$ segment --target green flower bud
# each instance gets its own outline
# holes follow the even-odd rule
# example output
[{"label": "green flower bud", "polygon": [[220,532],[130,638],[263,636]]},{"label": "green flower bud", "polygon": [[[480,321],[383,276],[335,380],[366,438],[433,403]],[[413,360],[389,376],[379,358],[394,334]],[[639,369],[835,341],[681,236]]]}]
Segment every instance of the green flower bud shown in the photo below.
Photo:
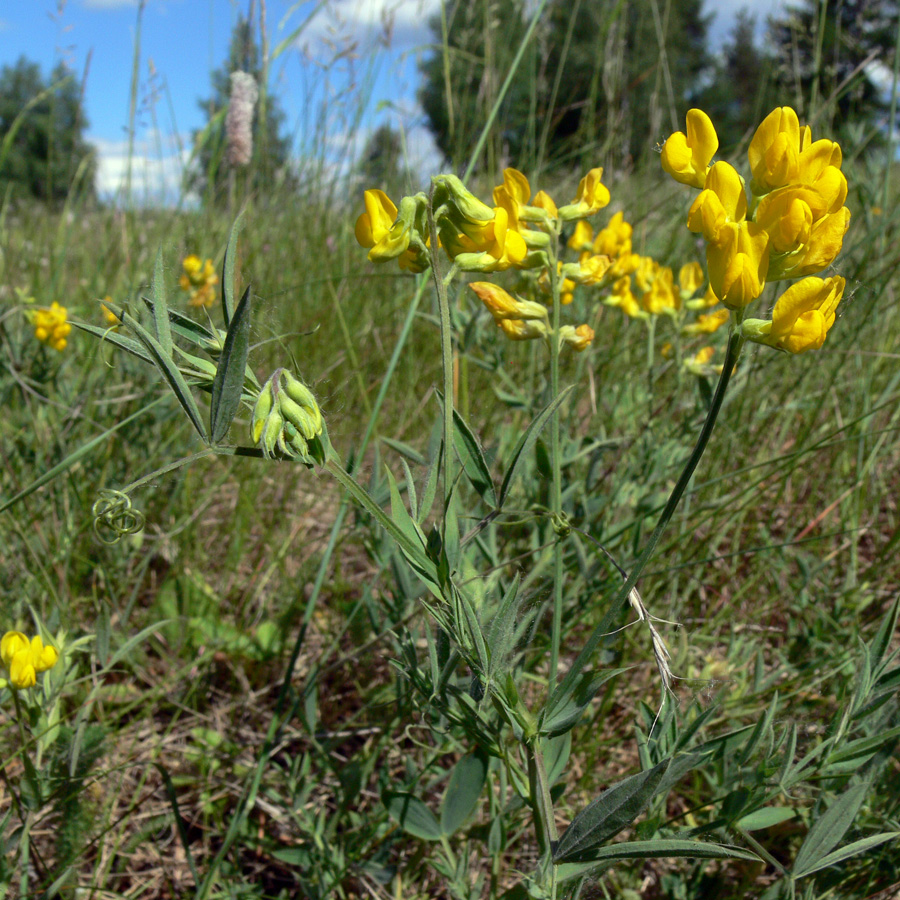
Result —
[{"label": "green flower bud", "polygon": [[322,418],[320,410],[313,394],[307,387],[290,373],[285,370],[283,388],[286,395],[303,409],[312,421],[313,433],[306,437],[310,439],[322,431]]},{"label": "green flower bud", "polygon": [[446,189],[449,194],[449,200],[457,209],[463,218],[472,221],[485,222],[494,218],[494,210],[485,204],[469,191],[457,176],[450,174],[436,176],[435,181]]},{"label": "green flower bud", "polygon": [[306,410],[288,396],[285,390],[279,396],[279,409],[287,421],[302,434],[305,439],[312,440],[321,429],[321,425],[316,429],[315,420]]},{"label": "green flower bud", "polygon": [[277,410],[273,409],[269,414],[264,421],[264,427],[262,431],[261,449],[266,457],[271,458],[274,454],[276,446],[284,452],[284,441],[283,436],[284,418]]}]

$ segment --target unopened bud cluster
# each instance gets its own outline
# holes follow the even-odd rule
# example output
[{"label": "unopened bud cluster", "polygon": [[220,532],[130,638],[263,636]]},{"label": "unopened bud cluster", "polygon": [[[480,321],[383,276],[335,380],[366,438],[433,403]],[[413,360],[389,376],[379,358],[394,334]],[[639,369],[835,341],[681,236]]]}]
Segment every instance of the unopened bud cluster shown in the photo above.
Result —
[{"label": "unopened bud cluster", "polygon": [[278,368],[262,387],[254,407],[251,423],[251,432],[253,441],[268,459],[278,455],[300,459],[305,462],[322,461],[324,455],[319,437],[324,429],[321,412],[313,394],[305,385],[284,368]]}]

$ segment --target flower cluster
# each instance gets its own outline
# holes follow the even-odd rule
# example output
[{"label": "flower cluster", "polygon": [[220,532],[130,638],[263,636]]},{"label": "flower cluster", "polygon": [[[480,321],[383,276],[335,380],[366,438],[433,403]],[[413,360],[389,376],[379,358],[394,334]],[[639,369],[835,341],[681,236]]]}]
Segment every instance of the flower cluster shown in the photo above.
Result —
[{"label": "flower cluster", "polygon": [[[396,260],[402,269],[422,273],[430,264],[431,243],[429,208],[433,219],[437,244],[452,262],[455,271],[489,274],[512,269],[539,272],[538,283],[545,293],[552,293],[552,279],[558,281],[561,303],[571,302],[575,284],[596,285],[605,279],[611,263],[607,254],[587,253],[576,263],[562,264],[555,260],[555,245],[565,224],[591,216],[609,204],[610,193],[602,181],[602,168],[591,169],[580,182],[571,203],[560,206],[543,190],[533,195],[527,176],[515,169],[506,168],[502,183],[492,191],[492,205],[487,205],[469,191],[456,175],[443,174],[434,178],[431,199],[423,193],[401,199],[399,208],[380,190],[365,191],[365,211],[357,221],[355,231],[358,242],[369,250],[369,260],[378,263]],[[547,308],[540,303],[518,299],[489,282],[478,282],[470,286],[491,313],[498,326],[510,340],[549,339],[552,333]],[[587,347],[593,338],[593,331],[586,323],[578,326],[561,325],[557,339],[579,351]]]},{"label": "flower cluster", "polygon": [[251,425],[252,441],[259,446],[266,458],[274,457],[276,449],[284,456],[301,459],[306,462],[315,459],[321,462],[324,455],[319,437],[323,431],[323,421],[320,409],[311,391],[300,381],[285,369],[279,367],[262,387],[253,410]]},{"label": "flower cluster", "polygon": [[67,309],[54,301],[50,307],[39,308],[28,313],[29,317],[37,339],[58,351],[64,350],[67,345],[67,338],[71,330],[71,326],[67,321]]},{"label": "flower cluster", "polygon": [[216,299],[215,285],[220,281],[215,273],[211,259],[201,260],[197,255],[191,254],[183,259],[183,272],[179,280],[179,285],[189,296],[189,305],[197,307],[211,307]]},{"label": "flower cluster", "polygon": [[[15,689],[24,689],[36,685],[36,675],[53,667],[59,658],[57,650],[51,646],[44,646],[41,636],[37,635],[29,640],[22,632],[12,631],[6,633],[0,641],[0,658],[9,675],[8,683]],[[0,679],[3,683],[5,687],[6,680]]]},{"label": "flower cluster", "polygon": [[[748,197],[744,180],[728,162],[710,164],[719,142],[710,117],[696,108],[687,113],[687,132],[672,134],[662,149],[662,166],[675,180],[702,190],[688,212],[688,227],[706,240],[708,273],[712,292],[729,309],[738,311],[744,337],[795,353],[820,348],[835,318],[835,309],[844,291],[844,278],[808,278],[831,265],[841,249],[851,214],[845,204],[849,185],[841,169],[842,157],[839,145],[827,139],[813,141],[809,126],[801,127],[795,110],[785,106],[772,111],[758,127],[748,149],[751,178]],[[744,319],[744,311],[769,282],[798,278],[806,279],[788,289],[776,303],[771,320]]]}]

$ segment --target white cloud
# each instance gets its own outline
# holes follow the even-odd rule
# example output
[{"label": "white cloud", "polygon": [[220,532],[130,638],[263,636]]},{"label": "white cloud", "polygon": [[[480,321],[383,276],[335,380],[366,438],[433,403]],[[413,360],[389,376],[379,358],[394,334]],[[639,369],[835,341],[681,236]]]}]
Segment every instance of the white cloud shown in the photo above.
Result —
[{"label": "white cloud", "polygon": [[[190,150],[177,148],[174,138],[166,138],[159,147],[156,142],[144,139],[135,142],[130,158],[131,197],[138,202],[171,203],[181,198],[184,170]],[[129,149],[126,141],[115,142],[98,139],[90,139],[97,150],[98,162],[96,185],[99,196],[104,199],[112,199],[126,188],[129,170]]]},{"label": "white cloud", "polygon": [[440,8],[440,0],[330,0],[314,14],[313,19],[299,37],[298,44],[315,58],[323,43],[327,46],[351,42],[367,44],[379,41],[395,47],[399,45],[406,46],[428,42],[430,35],[428,21]]}]

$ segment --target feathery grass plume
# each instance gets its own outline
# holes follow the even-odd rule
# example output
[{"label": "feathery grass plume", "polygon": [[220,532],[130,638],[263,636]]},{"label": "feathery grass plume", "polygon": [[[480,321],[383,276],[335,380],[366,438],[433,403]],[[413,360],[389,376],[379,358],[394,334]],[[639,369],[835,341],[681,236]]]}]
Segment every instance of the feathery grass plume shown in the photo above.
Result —
[{"label": "feathery grass plume", "polygon": [[243,71],[237,71],[231,74],[231,91],[228,111],[226,116],[227,160],[232,167],[245,166],[250,163],[252,155],[252,127],[254,108],[259,95],[257,84],[253,76]]}]

